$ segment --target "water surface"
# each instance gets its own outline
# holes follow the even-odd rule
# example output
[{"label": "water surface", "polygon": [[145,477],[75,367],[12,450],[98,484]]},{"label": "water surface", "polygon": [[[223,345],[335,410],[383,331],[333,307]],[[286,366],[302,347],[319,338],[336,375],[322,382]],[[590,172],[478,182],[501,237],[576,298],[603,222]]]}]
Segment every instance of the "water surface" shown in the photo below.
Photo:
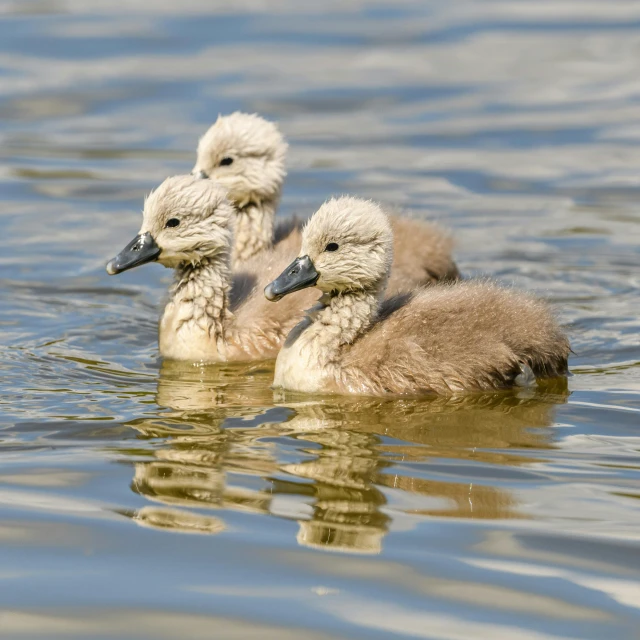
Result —
[{"label": "water surface", "polygon": [[[314,6],[289,0],[272,2],[8,0],[0,4],[0,173],[4,200],[0,213],[0,364],[0,626],[3,638],[463,638],[634,638],[640,623],[640,321],[638,311],[640,280],[640,5],[622,0],[546,2],[330,1]],[[484,273],[550,298],[573,339],[572,378],[530,390],[447,399],[394,400],[281,397],[270,391],[271,363],[203,368],[160,361],[155,324],[169,274],[155,264],[109,279],[103,265],[138,229],[143,196],[166,176],[191,169],[197,139],[219,112],[256,111],[279,121],[292,147],[281,215],[309,215],[330,194],[354,193],[399,206],[452,227],[458,240],[456,257],[465,274]]]}]

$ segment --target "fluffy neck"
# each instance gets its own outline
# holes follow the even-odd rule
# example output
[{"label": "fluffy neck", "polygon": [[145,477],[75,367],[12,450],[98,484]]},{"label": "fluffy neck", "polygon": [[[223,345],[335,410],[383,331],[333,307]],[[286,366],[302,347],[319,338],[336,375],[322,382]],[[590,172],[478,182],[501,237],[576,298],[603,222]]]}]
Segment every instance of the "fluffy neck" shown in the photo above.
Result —
[{"label": "fluffy neck", "polygon": [[320,364],[327,364],[337,358],[343,346],[354,342],[360,334],[366,331],[377,314],[380,301],[380,294],[376,291],[361,291],[342,294],[332,295],[325,294],[320,301],[320,306],[310,311],[309,316],[314,321],[309,337],[320,343],[324,361]]},{"label": "fluffy neck", "polygon": [[247,260],[263,250],[272,246],[273,239],[275,211],[277,206],[277,199],[257,202],[251,202],[239,209],[236,215],[235,238],[233,257],[234,266]]},{"label": "fluffy neck", "polygon": [[[161,353],[168,357],[184,359],[203,359],[213,348],[224,359],[227,333],[233,320],[233,315],[229,309],[230,273],[228,256],[222,255],[211,258],[206,258],[194,265],[185,263],[176,269],[176,275],[160,326]],[[175,353],[180,349],[187,351],[192,349],[194,353]]]},{"label": "fluffy neck", "polygon": [[334,391],[340,387],[340,379],[343,375],[342,361],[349,347],[361,334],[365,333],[376,317],[379,308],[380,294],[376,291],[362,291],[336,295],[324,294],[317,305],[308,311],[306,318],[291,331],[278,355],[274,377],[274,386],[301,392],[319,392]]}]

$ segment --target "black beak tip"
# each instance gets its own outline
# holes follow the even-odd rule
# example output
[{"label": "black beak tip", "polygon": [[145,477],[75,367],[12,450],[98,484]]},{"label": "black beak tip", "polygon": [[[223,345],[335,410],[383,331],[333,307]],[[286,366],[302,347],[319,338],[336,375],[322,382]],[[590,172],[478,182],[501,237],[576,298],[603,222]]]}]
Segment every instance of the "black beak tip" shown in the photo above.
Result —
[{"label": "black beak tip", "polygon": [[280,300],[283,296],[283,295],[277,292],[275,288],[275,284],[276,283],[272,282],[266,286],[264,290],[264,294],[267,299],[272,302],[276,302]]},{"label": "black beak tip", "polygon": [[109,275],[115,275],[140,265],[156,260],[161,253],[160,249],[153,238],[148,232],[137,236],[116,256],[107,263],[106,270]]},{"label": "black beak tip", "polygon": [[289,294],[305,288],[315,286],[318,280],[319,276],[313,263],[308,256],[303,256],[296,259],[273,281],[264,288],[264,295],[269,301],[276,302]]},{"label": "black beak tip", "polygon": [[106,270],[109,275],[115,275],[119,273],[119,270],[117,266],[115,258],[108,262],[106,266]]}]

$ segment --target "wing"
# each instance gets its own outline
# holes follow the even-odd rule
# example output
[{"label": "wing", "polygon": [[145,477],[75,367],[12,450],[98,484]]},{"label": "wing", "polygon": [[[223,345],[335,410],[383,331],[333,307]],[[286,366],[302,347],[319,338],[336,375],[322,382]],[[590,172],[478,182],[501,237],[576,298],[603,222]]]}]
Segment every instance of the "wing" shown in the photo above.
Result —
[{"label": "wing", "polygon": [[418,291],[405,303],[381,318],[371,330],[346,350],[342,363],[344,373],[342,384],[350,377],[361,385],[368,385],[373,393],[407,393],[426,392],[449,393],[464,390],[487,390],[512,386],[526,363],[539,377],[565,374],[569,349],[568,342],[546,305],[537,299],[485,282],[470,282],[429,287]]},{"label": "wing", "polygon": [[245,286],[246,290],[242,298],[233,309],[239,333],[239,339],[247,341],[247,348],[252,349],[251,343],[256,342],[256,350],[268,352],[267,357],[276,357],[278,350],[291,329],[303,319],[305,310],[311,307],[319,297],[319,292],[313,289],[306,289],[286,296],[276,303],[268,301],[264,295],[264,288],[282,272],[297,255],[299,248],[291,245],[285,240],[270,250],[263,251],[242,265],[241,270],[234,274],[234,285]]},{"label": "wing", "polygon": [[[263,290],[265,286],[283,270],[298,254],[301,244],[301,228],[303,223],[296,216],[277,223],[274,233],[274,248],[264,251],[240,264],[233,273],[231,295],[231,309],[237,311],[255,293]],[[260,288],[261,281],[259,275],[264,267],[272,271],[271,265],[275,265],[276,269],[283,263],[281,268],[271,279],[267,281]]]},{"label": "wing", "polygon": [[281,220],[276,224],[274,232],[274,246],[284,242],[291,244],[286,245],[297,251],[299,250],[301,243],[301,232],[304,222],[294,215],[294,216],[285,220]]},{"label": "wing", "polygon": [[419,286],[436,282],[457,280],[460,275],[452,256],[453,242],[449,234],[436,224],[392,215],[391,220],[394,237],[394,257],[391,274],[387,290],[391,294],[414,289]]}]

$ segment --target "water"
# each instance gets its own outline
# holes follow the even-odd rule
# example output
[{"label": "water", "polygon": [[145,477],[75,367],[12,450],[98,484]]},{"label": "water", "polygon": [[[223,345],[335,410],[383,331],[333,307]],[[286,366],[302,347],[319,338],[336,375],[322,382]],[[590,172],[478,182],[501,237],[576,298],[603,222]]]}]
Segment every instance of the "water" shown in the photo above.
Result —
[{"label": "water", "polygon": [[[640,267],[640,4],[623,0],[546,2],[328,1],[320,3],[238,1],[6,0],[0,4],[0,176],[4,200],[0,213],[1,430],[0,435],[0,626],[2,638],[506,638],[633,638],[640,622],[640,321],[638,314]],[[157,354],[156,319],[169,274],[155,264],[109,279],[103,265],[138,229],[143,196],[166,176],[190,170],[198,137],[218,114],[238,108],[278,119],[292,146],[282,213],[310,214],[329,194],[356,193],[430,215],[456,230],[458,262],[465,273],[487,273],[552,299],[572,338],[572,379],[536,390],[457,399],[390,400],[273,397],[269,363],[208,368],[162,363]]]}]

